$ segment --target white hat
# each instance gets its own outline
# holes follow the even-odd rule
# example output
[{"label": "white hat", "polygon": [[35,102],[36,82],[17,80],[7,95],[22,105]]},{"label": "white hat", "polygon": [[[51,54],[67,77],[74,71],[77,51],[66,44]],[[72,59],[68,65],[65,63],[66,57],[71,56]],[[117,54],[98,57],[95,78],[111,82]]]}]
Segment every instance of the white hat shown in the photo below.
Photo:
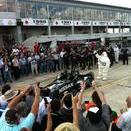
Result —
[{"label": "white hat", "polygon": [[9,90],[6,92],[5,91],[4,98],[7,102],[8,101],[12,99],[16,96],[18,95],[19,91],[15,91],[11,89]]}]

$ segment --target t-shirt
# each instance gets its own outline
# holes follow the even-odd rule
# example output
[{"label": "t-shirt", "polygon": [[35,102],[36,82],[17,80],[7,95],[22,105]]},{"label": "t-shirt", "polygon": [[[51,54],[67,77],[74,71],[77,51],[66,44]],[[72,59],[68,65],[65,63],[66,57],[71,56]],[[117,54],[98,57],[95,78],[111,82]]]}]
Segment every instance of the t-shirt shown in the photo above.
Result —
[{"label": "t-shirt", "polygon": [[0,117],[5,110],[8,104],[6,100],[4,99],[4,95],[0,96]]},{"label": "t-shirt", "polygon": [[57,54],[53,54],[53,56],[54,60],[58,60],[59,58],[59,54],[55,53]]},{"label": "t-shirt", "polygon": [[63,58],[63,57],[66,52],[61,52],[60,55],[61,58]]},{"label": "t-shirt", "polygon": [[32,65],[36,65],[37,64],[37,60],[34,58],[32,58],[31,63]]},{"label": "t-shirt", "polygon": [[[64,122],[60,113],[56,112],[58,113],[51,113],[52,119],[53,126],[52,124],[52,130],[54,131],[55,128],[59,125]],[[41,130],[42,130],[46,129],[47,123],[47,115],[44,115],[44,116],[41,122]]]},{"label": "t-shirt", "polygon": [[20,58],[22,59],[19,59],[21,65],[26,65],[26,59],[24,58]]},{"label": "t-shirt", "polygon": [[34,47],[34,51],[35,53],[39,53],[40,49],[40,46],[37,44],[35,44]]},{"label": "t-shirt", "polygon": [[[44,115],[47,115],[47,109],[45,105],[45,100],[43,98],[39,105],[39,109],[36,121],[39,123],[41,123],[41,121]],[[45,97],[47,100],[49,104],[51,101],[52,100],[48,97]]]},{"label": "t-shirt", "polygon": [[6,112],[10,109],[8,108],[7,108],[4,113],[3,113],[1,118],[0,119],[0,131],[19,131],[23,128],[32,128],[33,125],[35,121],[35,115],[33,113],[29,113],[27,117],[20,123],[17,125],[12,124],[12,125],[7,123],[5,119],[5,116]]},{"label": "t-shirt", "polygon": [[[4,95],[0,96],[0,108],[4,106],[8,104],[6,100],[4,99]],[[4,108],[2,108],[2,109],[3,109]]]},{"label": "t-shirt", "polygon": [[89,119],[90,118],[85,118],[83,115],[83,114],[82,110],[79,110],[79,123],[80,131],[108,131],[107,128],[109,129],[110,123],[110,115],[109,106],[105,104],[102,106],[102,118],[99,123],[95,124],[92,124]]},{"label": "t-shirt", "polygon": [[19,66],[19,62],[18,59],[14,58],[12,61],[14,67],[18,67]]},{"label": "t-shirt", "polygon": [[69,122],[73,123],[73,113],[72,109],[68,109],[62,108],[61,111],[62,118],[64,122]]},{"label": "t-shirt", "polygon": [[127,112],[123,113],[119,118],[117,124],[117,128],[118,126],[121,130],[122,128],[122,131],[131,131],[131,108],[129,108]]}]

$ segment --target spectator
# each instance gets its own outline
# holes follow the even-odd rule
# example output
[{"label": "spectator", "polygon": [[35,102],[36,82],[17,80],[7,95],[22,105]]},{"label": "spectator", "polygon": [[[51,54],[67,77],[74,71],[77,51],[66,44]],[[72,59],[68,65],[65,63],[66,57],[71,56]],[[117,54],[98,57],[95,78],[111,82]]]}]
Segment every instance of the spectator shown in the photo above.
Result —
[{"label": "spectator", "polygon": [[87,111],[86,119],[85,117],[84,119],[83,113],[81,109],[83,93],[86,86],[86,84],[84,83],[82,83],[81,86],[80,98],[79,103],[79,122],[80,130],[83,131],[107,131],[109,130],[110,122],[110,113],[109,108],[106,102],[106,100],[103,93],[101,93],[99,89],[95,86],[95,85],[94,83],[94,87],[102,103],[102,109],[99,108],[95,103],[90,106]]},{"label": "spectator", "polygon": [[31,59],[31,69],[33,76],[34,74],[38,75],[38,67],[37,58],[36,60],[34,53]]},{"label": "spectator", "polygon": [[125,65],[125,61],[128,66],[128,62],[129,50],[127,48],[124,48],[121,50],[122,56],[123,65]]},{"label": "spectator", "polygon": [[41,121],[44,115],[47,115],[47,104],[51,102],[51,99],[48,97],[44,97],[40,103],[39,108],[37,119],[36,121],[40,124],[41,124]]},{"label": "spectator", "polygon": [[66,53],[65,49],[63,47],[60,53],[60,68],[63,69],[64,69],[64,58],[63,58],[65,53]]},{"label": "spectator", "polygon": [[29,88],[32,88],[32,90],[26,95],[25,100],[26,103],[29,109],[30,110],[31,110],[33,102],[34,102],[34,99],[35,95],[33,89],[33,86]]},{"label": "spectator", "polygon": [[59,70],[60,70],[59,57],[59,56],[58,52],[54,51],[52,54],[54,62],[54,71]]},{"label": "spectator", "polygon": [[116,44],[114,48],[115,58],[115,62],[118,63],[119,61],[119,52],[120,54],[119,48]]},{"label": "spectator", "polygon": [[64,122],[71,122],[72,123],[73,122],[73,118],[72,107],[72,94],[69,94],[65,93],[63,99],[62,97],[61,106],[61,110],[62,118]]},{"label": "spectator", "polygon": [[43,73],[45,69],[45,63],[44,60],[45,62],[45,57],[44,53],[40,53],[39,68],[39,73]]},{"label": "spectator", "polygon": [[24,55],[21,55],[20,60],[19,58],[20,66],[21,74],[23,75],[27,75],[27,61]]},{"label": "spectator", "polygon": [[13,72],[15,79],[15,80],[19,79],[20,75],[20,69],[19,71],[20,67],[18,56],[14,56],[14,59],[12,60],[13,66]]},{"label": "spectator", "polygon": [[0,71],[2,79],[3,82],[4,80],[4,68],[3,67],[4,65],[2,56],[0,56]]},{"label": "spectator", "polygon": [[7,91],[11,89],[10,85],[4,85],[2,88],[2,95],[0,97],[0,117],[1,115],[7,106],[8,104],[7,100],[6,100],[4,95]]},{"label": "spectator", "polygon": [[127,96],[129,97],[126,99],[127,107],[128,108],[127,112],[123,113],[119,118],[117,123],[117,127],[121,129],[123,131],[131,131],[131,96]]},{"label": "spectator", "polygon": [[47,60],[46,58],[47,66],[47,71],[52,72],[54,68],[54,63],[52,53],[49,51],[47,55]]},{"label": "spectator", "polygon": [[[17,95],[18,95],[19,91],[15,91],[11,89],[9,90],[7,90],[1,98],[1,108],[3,109],[2,113],[4,111],[10,101]],[[6,89],[8,87],[9,88],[7,84],[6,87],[7,85]]]},{"label": "spectator", "polygon": [[111,131],[121,131],[121,129],[119,129],[116,125],[119,117],[118,117],[117,113],[118,112],[112,111],[112,115],[111,116],[112,120]]},{"label": "spectator", "polygon": [[11,69],[10,68],[11,64],[6,58],[4,62],[4,68],[3,66],[4,70],[4,77],[5,83],[9,80],[11,82],[12,82]]},{"label": "spectator", "polygon": [[18,113],[20,118],[20,122],[22,122],[27,116],[29,112],[29,108],[25,102],[23,101],[22,101],[16,105],[15,109],[16,109]]},{"label": "spectator", "polygon": [[34,49],[34,53],[40,53],[40,44],[36,42],[35,41]]},{"label": "spectator", "polygon": [[17,104],[25,95],[29,90],[29,88],[25,88],[20,94],[13,99],[12,100],[8,105],[8,107],[2,115],[2,117],[0,119],[0,130],[3,131],[8,131],[6,130],[11,131],[9,130],[14,131],[19,131],[23,128],[27,128],[31,129],[33,125],[35,120],[35,116],[37,115],[38,111],[39,104],[40,92],[40,87],[39,89],[37,85],[34,89],[35,89],[35,99],[33,104],[32,107],[31,111],[25,119],[21,122],[20,121],[19,115],[17,111],[17,110],[14,109]]},{"label": "spectator", "polygon": [[78,112],[77,107],[78,99],[78,95],[74,96],[76,97],[72,97],[72,102],[73,116],[73,123],[66,122],[59,125],[55,130],[56,131],[68,131],[66,130],[75,131],[81,131],[79,130],[78,117]]},{"label": "spectator", "polygon": [[[52,108],[51,114],[53,126],[52,124],[52,130],[54,130],[57,126],[63,122],[61,115],[59,111],[60,111],[60,105],[61,107],[60,102],[60,100],[54,99],[56,100],[52,100],[50,104],[51,104],[51,110]],[[47,127],[47,115],[45,115],[42,120],[41,123],[41,129],[46,129]]]}]

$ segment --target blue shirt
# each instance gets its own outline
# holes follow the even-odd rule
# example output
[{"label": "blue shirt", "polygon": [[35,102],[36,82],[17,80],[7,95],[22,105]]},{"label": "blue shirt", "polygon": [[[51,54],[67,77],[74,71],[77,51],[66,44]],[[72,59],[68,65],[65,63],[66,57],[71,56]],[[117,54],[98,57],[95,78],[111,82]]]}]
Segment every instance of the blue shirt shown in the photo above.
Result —
[{"label": "blue shirt", "polygon": [[3,113],[1,118],[0,119],[0,131],[19,131],[23,128],[32,128],[33,125],[35,121],[35,115],[33,113],[29,113],[27,117],[20,123],[17,125],[12,124],[14,125],[12,125],[7,123],[5,119],[5,116],[6,112],[10,109],[8,108],[7,108],[4,113]]}]

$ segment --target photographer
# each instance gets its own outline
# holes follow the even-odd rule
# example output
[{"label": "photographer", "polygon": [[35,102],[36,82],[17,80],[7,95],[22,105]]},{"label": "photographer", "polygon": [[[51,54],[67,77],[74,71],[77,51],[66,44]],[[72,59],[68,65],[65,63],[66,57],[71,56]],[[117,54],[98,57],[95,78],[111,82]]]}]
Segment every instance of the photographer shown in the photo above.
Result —
[{"label": "photographer", "polygon": [[70,93],[65,92],[63,97],[61,101],[61,108],[60,113],[61,111],[62,117],[64,122],[73,122],[73,118],[72,105],[72,94]]},{"label": "photographer", "polygon": [[[72,95],[72,102],[73,116],[73,122],[72,123],[68,122],[64,122],[64,123],[58,125],[55,129],[55,131],[61,131],[65,130],[76,131],[81,131],[79,130],[78,117],[78,112],[77,107],[78,99],[78,95],[77,95],[73,97]],[[52,131],[53,127],[52,127],[54,123],[52,117],[51,112],[52,108],[49,104],[48,109],[48,113],[47,122],[47,126],[46,131]]]}]

